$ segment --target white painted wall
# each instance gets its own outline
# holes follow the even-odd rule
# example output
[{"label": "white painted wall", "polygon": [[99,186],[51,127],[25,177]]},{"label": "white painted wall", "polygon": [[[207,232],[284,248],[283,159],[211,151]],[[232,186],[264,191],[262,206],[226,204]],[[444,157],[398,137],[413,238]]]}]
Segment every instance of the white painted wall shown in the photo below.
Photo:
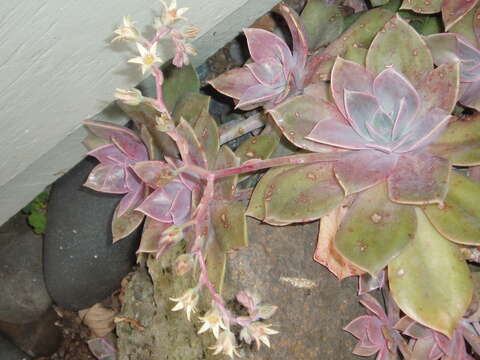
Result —
[{"label": "white painted wall", "polygon": [[[161,11],[160,1],[154,0],[2,0],[0,7],[0,225],[47,186],[83,158],[84,149],[80,142],[86,136],[80,122],[97,114],[113,101],[113,90],[118,87],[130,87],[135,85],[143,78],[135,65],[126,65],[126,60],[137,55],[124,51],[120,42],[113,47],[109,43],[113,31],[121,21],[123,15],[131,15],[138,25],[147,24]],[[274,6],[280,0],[178,0],[179,7],[189,7],[189,21],[202,29],[201,35],[195,40],[194,45],[200,52],[193,62],[198,65],[255,20]],[[127,120],[122,114],[105,112],[98,115],[101,119],[123,123]]]}]

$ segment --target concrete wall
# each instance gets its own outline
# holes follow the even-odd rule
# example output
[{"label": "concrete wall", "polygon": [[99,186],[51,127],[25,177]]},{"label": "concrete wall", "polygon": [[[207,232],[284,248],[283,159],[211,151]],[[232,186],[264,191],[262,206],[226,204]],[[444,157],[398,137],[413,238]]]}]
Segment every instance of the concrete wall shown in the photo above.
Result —
[{"label": "concrete wall", "polygon": [[[118,87],[132,87],[143,79],[136,66],[126,64],[126,60],[137,55],[133,52],[124,51],[120,42],[113,47],[109,43],[113,31],[121,21],[123,15],[131,15],[139,26],[150,24],[154,15],[159,15],[161,9],[160,2],[153,0],[18,0],[0,2],[0,105],[0,225],[26,204],[47,185],[53,182],[81,159],[85,151],[80,142],[86,136],[80,121],[96,116],[106,120],[123,123],[127,120],[123,115],[114,111],[102,111],[112,102],[114,89]],[[200,52],[193,62],[198,65],[260,16],[273,7],[279,0],[178,0],[179,7],[189,7],[190,11],[186,14],[191,22],[203,30],[193,44]]]}]

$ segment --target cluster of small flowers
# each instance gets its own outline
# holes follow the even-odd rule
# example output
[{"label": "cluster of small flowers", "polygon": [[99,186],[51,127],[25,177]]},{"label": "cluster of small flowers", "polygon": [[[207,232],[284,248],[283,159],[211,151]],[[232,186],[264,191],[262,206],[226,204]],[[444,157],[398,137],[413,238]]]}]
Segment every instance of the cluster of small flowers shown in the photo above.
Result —
[{"label": "cluster of small flowers", "polygon": [[[142,74],[147,74],[154,68],[155,64],[160,64],[164,61],[157,55],[157,45],[159,40],[169,36],[173,43],[175,54],[173,60],[173,64],[178,67],[186,66],[190,64],[189,56],[193,56],[197,55],[197,50],[185,41],[194,38],[200,33],[200,29],[192,25],[187,25],[181,31],[172,26],[181,21],[188,21],[183,15],[190,9],[186,8],[177,8],[177,0],[172,0],[169,6],[162,0],[160,0],[164,8],[162,15],[154,19],[154,26],[156,33],[153,39],[149,41],[144,38],[136,27],[130,16],[124,16],[122,25],[114,31],[115,35],[111,42],[122,41],[134,41],[140,56],[128,60],[128,62],[140,65]],[[128,105],[136,106],[147,100],[138,89],[116,89],[115,97],[124,103]]]},{"label": "cluster of small flowers", "polygon": [[[241,326],[241,330],[239,336],[240,340],[250,345],[254,340],[258,350],[262,343],[268,347],[270,347],[269,335],[278,334],[278,331],[271,329],[271,324],[267,324],[261,321],[271,317],[277,309],[277,306],[265,305],[259,305],[260,301],[259,297],[246,291],[242,291],[237,296],[237,300],[248,310],[249,316],[235,318],[231,314],[225,307],[223,301],[219,301],[215,293],[212,297],[217,300],[213,300],[211,309],[202,316],[198,316],[202,324],[197,334],[201,334],[211,330],[217,342],[210,347],[214,355],[221,354],[221,353],[233,358],[240,355],[236,338],[230,327],[231,324],[236,324]],[[196,312],[197,305],[199,300],[199,293],[202,287],[199,283],[195,288],[188,289],[181,297],[169,299],[177,303],[172,309],[172,311],[185,310],[189,322],[191,319],[191,314]]]}]

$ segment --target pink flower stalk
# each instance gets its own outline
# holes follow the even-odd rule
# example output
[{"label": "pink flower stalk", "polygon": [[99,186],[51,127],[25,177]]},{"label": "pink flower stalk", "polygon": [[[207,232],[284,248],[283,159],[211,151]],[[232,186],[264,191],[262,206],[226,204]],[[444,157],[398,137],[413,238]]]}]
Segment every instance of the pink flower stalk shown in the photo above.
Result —
[{"label": "pink flower stalk", "polygon": [[480,110],[480,51],[476,48],[460,35],[452,33],[433,34],[425,38],[434,58],[434,61],[437,66],[448,63],[459,62],[460,66],[460,93],[459,102],[465,106]]},{"label": "pink flower stalk", "polygon": [[238,108],[248,110],[260,106],[270,108],[278,104],[291,94],[303,88],[303,82],[307,57],[307,45],[298,15],[284,5],[280,5],[279,9],[287,22],[293,39],[293,50],[277,35],[262,29],[250,28],[244,30],[247,40],[249,51],[253,61],[248,63],[244,67],[226,72],[209,83],[220,92],[235,99]]},{"label": "pink flower stalk", "polygon": [[90,151],[87,155],[94,157],[101,162],[93,169],[84,185],[94,190],[101,192],[117,194],[126,194],[122,199],[119,205],[117,216],[121,216],[127,211],[134,208],[141,203],[145,195],[145,187],[138,177],[134,173],[129,166],[138,162],[148,160],[148,155],[146,147],[134,132],[125,128],[106,123],[98,122],[86,122],[86,124],[94,134],[107,140],[113,142]]}]

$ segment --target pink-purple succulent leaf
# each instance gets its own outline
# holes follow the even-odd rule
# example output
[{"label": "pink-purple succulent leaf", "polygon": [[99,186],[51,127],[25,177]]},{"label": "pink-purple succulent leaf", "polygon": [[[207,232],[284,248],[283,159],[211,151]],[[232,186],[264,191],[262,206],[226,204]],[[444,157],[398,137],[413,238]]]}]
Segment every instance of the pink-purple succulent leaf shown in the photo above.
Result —
[{"label": "pink-purple succulent leaf", "polygon": [[434,142],[442,133],[445,129],[451,117],[446,111],[439,108],[433,108],[431,111],[416,119],[415,123],[411,126],[406,135],[402,138],[400,138],[394,146],[394,151],[400,153],[404,153],[425,147]]},{"label": "pink-purple succulent leaf", "polygon": [[174,168],[169,164],[165,162],[161,161],[143,161],[131,165],[131,167],[137,176],[145,183],[151,188],[156,189],[166,185],[173,180],[173,175]]},{"label": "pink-purple succulent leaf", "polygon": [[391,173],[396,165],[397,157],[395,154],[386,154],[382,152],[373,150],[356,151],[349,155],[335,162],[334,167],[335,174],[346,195],[362,191],[386,179]]},{"label": "pink-purple succulent leaf", "polygon": [[394,127],[394,121],[386,114],[379,108],[372,118],[366,120],[366,127],[370,135],[373,140],[373,144],[369,145],[369,147],[379,149],[377,150],[391,152],[391,145],[390,147],[393,125]]},{"label": "pink-purple succulent leaf", "polygon": [[460,92],[461,94],[459,100],[460,103],[466,106],[474,109],[480,112],[480,80],[476,81],[467,83],[460,83]]},{"label": "pink-purple succulent leaf", "polygon": [[279,37],[271,32],[262,29],[252,28],[248,28],[244,30],[249,50],[251,56],[254,61],[259,63],[268,62],[274,59],[288,67],[293,66],[292,54],[286,43]]},{"label": "pink-purple succulent leaf", "polygon": [[235,99],[239,99],[249,88],[257,83],[256,79],[248,68],[244,67],[242,68],[234,69],[226,72],[217,77],[209,82],[216,90],[226,95]]},{"label": "pink-purple succulent leaf", "polygon": [[446,31],[448,30],[465,16],[469,11],[475,7],[479,0],[444,0],[442,4],[442,16]]},{"label": "pink-purple succulent leaf", "polygon": [[187,164],[192,164],[206,169],[208,167],[207,160],[204,148],[200,142],[194,130],[190,124],[183,119],[181,119],[179,124],[176,129],[176,133],[168,133],[176,142],[179,150],[182,157],[182,161]]},{"label": "pink-purple succulent leaf", "polygon": [[147,217],[144,226],[139,248],[138,247],[137,253],[156,253],[159,248],[159,243],[161,235],[167,228],[174,224],[166,222],[162,222],[152,219],[154,218]]},{"label": "pink-purple succulent leaf", "polygon": [[377,138],[376,133],[372,134],[370,130],[367,126],[367,122],[372,121],[379,110],[379,106],[375,97],[370,94],[362,92],[352,91],[345,89],[344,94],[345,99],[344,100],[347,119],[352,127],[356,132],[360,136],[367,141],[371,141]]},{"label": "pink-purple succulent leaf", "polygon": [[358,289],[358,295],[363,295],[368,293],[369,292],[383,287],[385,283],[385,271],[382,271],[375,277],[367,273],[365,273],[359,276]]},{"label": "pink-purple succulent leaf", "polygon": [[[146,198],[137,210],[154,219],[161,222],[174,222],[174,220],[180,221],[174,225],[180,225],[186,216],[185,214],[189,214],[191,205],[191,196],[187,197],[185,196],[185,192],[191,193],[182,183],[178,182],[172,182],[159,189],[156,190]],[[181,192],[181,196],[177,194]],[[179,200],[176,196],[180,196]]]},{"label": "pink-purple succulent leaf", "polygon": [[122,214],[120,214],[120,206],[122,206],[121,201],[115,210],[111,226],[113,243],[114,243],[126,237],[132,233],[140,226],[143,221],[145,217],[142,213],[135,211],[131,208],[126,211]]},{"label": "pink-purple succulent leaf", "polygon": [[368,294],[364,294],[366,295],[361,296],[359,302],[364,306],[384,323],[388,323],[388,318],[382,305],[380,305],[376,299],[372,296]]},{"label": "pink-purple succulent leaf", "polygon": [[274,87],[266,86],[262,84],[255,84],[248,89],[240,98],[238,103],[235,107],[241,109],[253,105],[258,104],[262,104],[266,103],[270,101],[275,102],[276,98],[280,96],[284,91],[284,87]]},{"label": "pink-purple succulent leaf", "polygon": [[388,184],[389,196],[392,201],[403,204],[423,204],[442,203],[446,197],[451,166],[450,162],[446,159],[432,155],[426,152],[417,152],[415,153],[405,154],[398,159],[395,169],[388,179]]},{"label": "pink-purple succulent leaf", "polygon": [[125,181],[125,177],[126,169],[120,166],[112,165],[99,164],[93,169],[89,175],[87,180],[84,185],[85,186],[97,191],[101,192],[119,194],[123,194],[129,191]]},{"label": "pink-purple succulent leaf", "polygon": [[[383,336],[381,330],[373,332],[372,327],[381,327],[383,324],[375,316],[369,315],[363,315],[351,321],[348,325],[344,327],[344,330],[349,332],[359,340],[352,353],[359,356],[371,356],[378,352],[377,359],[381,358],[381,354],[387,347],[387,342]],[[381,337],[378,337],[379,333]]]},{"label": "pink-purple succulent leaf", "polygon": [[104,122],[85,121],[84,124],[96,135],[113,142],[117,145],[119,149],[132,159],[139,161],[147,160],[148,158],[147,150],[145,146],[138,136],[132,131],[124,127],[119,126]]},{"label": "pink-purple succulent leaf", "polygon": [[126,183],[129,191],[121,200],[118,207],[118,216],[123,216],[128,210],[132,210],[138,206],[142,202],[145,197],[146,193],[146,187],[136,175],[131,172],[128,168],[126,171]]},{"label": "pink-purple succulent leaf", "polygon": [[88,152],[86,155],[94,157],[103,164],[108,165],[112,165],[123,166],[128,164],[129,160],[124,153],[119,150],[114,144],[107,144],[94,149],[94,150]]},{"label": "pink-purple succulent leaf", "polygon": [[331,77],[331,89],[333,97],[340,111],[345,117],[347,116],[345,108],[345,90],[356,91],[371,94],[373,93],[373,85],[374,75],[362,66],[354,62],[346,60],[338,56],[333,67]]},{"label": "pink-purple succulent leaf", "polygon": [[392,138],[396,139],[401,136],[414,120],[419,107],[420,101],[418,93],[407,78],[393,68],[388,68],[381,72],[375,79],[373,83],[373,88],[374,94],[381,108],[390,118],[395,120],[395,124],[392,133]]},{"label": "pink-purple succulent leaf", "polygon": [[306,139],[327,145],[353,150],[368,149],[367,144],[370,142],[363,138],[349,125],[334,118],[324,118],[318,122],[312,130],[306,137]]},{"label": "pink-purple succulent leaf", "polygon": [[282,68],[283,70],[282,64],[274,59],[270,59],[262,63],[250,63],[245,65],[251,72],[257,81],[261,84],[268,87],[286,86],[286,79],[283,75]]},{"label": "pink-purple succulent leaf", "polygon": [[314,152],[330,152],[334,149],[330,146],[317,143],[306,138],[320,119],[331,119],[335,122],[346,122],[342,115],[337,109],[335,105],[321,99],[314,98],[308,95],[302,95],[290,98],[269,112],[277,125],[287,139],[297,147]]}]

